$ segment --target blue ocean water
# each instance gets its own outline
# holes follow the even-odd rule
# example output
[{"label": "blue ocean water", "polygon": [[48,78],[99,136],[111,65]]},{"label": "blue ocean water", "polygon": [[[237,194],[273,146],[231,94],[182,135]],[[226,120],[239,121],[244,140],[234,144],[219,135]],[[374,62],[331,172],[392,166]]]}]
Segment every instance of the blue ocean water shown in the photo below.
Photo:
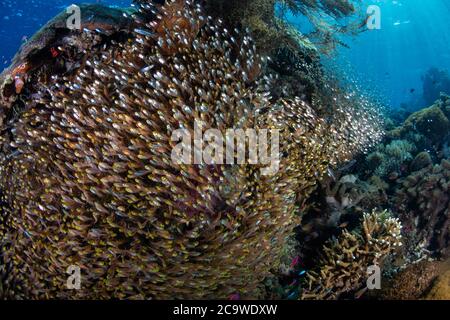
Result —
[{"label": "blue ocean water", "polygon": [[398,1],[376,1],[381,9],[381,29],[367,32],[362,34],[350,43],[351,50],[340,49],[341,59],[350,61],[354,68],[374,82],[378,83],[390,100],[392,106],[396,107],[405,102],[413,106],[422,107],[422,83],[421,77],[432,67],[450,71],[450,0],[402,0]]},{"label": "blue ocean water", "polygon": [[[332,58],[333,64],[363,86],[375,91],[392,109],[406,103],[406,108],[413,109],[424,107],[426,103],[423,98],[423,76],[431,67],[446,71],[450,71],[450,0],[362,0],[361,9],[374,4],[381,8],[381,29],[368,31],[351,38],[343,39],[350,48],[340,47]],[[7,66],[20,45],[50,19],[75,1],[65,0],[0,0],[0,70]],[[130,6],[131,0],[100,0],[92,1],[114,6]],[[293,18],[292,21],[298,25],[305,25],[301,18]]]},{"label": "blue ocean water", "polygon": [[121,6],[125,7],[131,5],[132,0],[86,0],[82,1],[72,0],[0,0],[0,71],[9,65],[11,59],[17,51],[21,44],[29,38],[52,18],[72,4],[89,3],[100,3],[113,6]]},{"label": "blue ocean water", "polygon": [[[342,39],[350,48],[339,47],[337,54],[331,58],[338,68],[345,71],[363,86],[372,90],[383,96],[385,103],[395,109],[406,103],[408,109],[418,109],[427,105],[423,98],[423,86],[422,77],[431,67],[450,72],[450,0],[362,0],[360,6],[362,10],[367,9],[371,5],[376,5],[380,8],[381,18],[381,29],[369,30],[359,34],[355,37]],[[293,23],[304,24],[301,18],[292,18]]]}]

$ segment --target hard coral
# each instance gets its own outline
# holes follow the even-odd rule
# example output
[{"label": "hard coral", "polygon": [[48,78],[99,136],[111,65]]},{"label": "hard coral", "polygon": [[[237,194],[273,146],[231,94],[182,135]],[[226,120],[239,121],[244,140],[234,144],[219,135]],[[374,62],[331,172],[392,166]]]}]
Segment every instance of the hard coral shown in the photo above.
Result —
[{"label": "hard coral", "polygon": [[392,218],[388,212],[374,212],[368,214],[364,214],[361,225],[361,229],[353,232],[345,230],[339,237],[331,240],[328,244],[323,247],[322,253],[322,257],[317,263],[317,267],[312,271],[307,274],[307,284],[303,290],[301,295],[301,299],[337,299],[341,294],[359,289],[367,277],[368,266],[379,265],[385,257],[392,253],[396,247],[401,245],[401,225],[398,219]]},{"label": "hard coral", "polygon": [[366,159],[368,168],[371,172],[378,176],[383,177],[389,176],[392,172],[400,173],[403,165],[412,160],[413,158],[412,154],[415,149],[415,146],[407,140],[394,140],[386,145],[379,145],[377,149],[372,153],[368,155]]},{"label": "hard coral", "polygon": [[[324,50],[329,50],[330,47],[335,47],[339,42],[335,34],[344,33],[353,33],[360,29],[361,23],[360,19],[355,23],[348,23],[350,19],[335,25],[327,23],[331,20],[323,17],[331,17],[334,19],[338,19],[351,16],[356,14],[356,8],[350,1],[346,0],[331,1],[326,0],[207,0],[207,10],[210,15],[224,17],[230,25],[249,28],[256,39],[258,48],[267,52],[282,47],[293,47],[297,50],[302,47],[303,40],[299,42],[295,35],[291,34],[290,29],[286,21],[287,12],[292,13],[296,15],[300,14],[305,16],[311,21],[311,25],[316,29],[311,34]],[[311,41],[306,41],[307,47],[311,46]]]},{"label": "hard coral", "polygon": [[[1,137],[0,184],[5,204],[2,214],[1,247],[4,268],[1,275],[5,295],[29,298],[224,298],[239,291],[243,297],[260,297],[262,280],[276,270],[293,229],[300,222],[296,214],[298,201],[307,197],[329,167],[346,160],[377,142],[381,135],[377,123],[357,110],[338,110],[334,118],[325,120],[317,115],[313,108],[299,98],[270,100],[267,83],[270,79],[259,74],[264,61],[258,55],[251,37],[243,32],[229,30],[218,21],[204,16],[202,8],[191,1],[176,0],[156,7],[147,2],[139,9],[143,15],[158,11],[158,19],[148,22],[139,20],[130,37],[105,43],[100,51],[86,52],[72,74],[52,74],[52,85],[35,87],[21,113],[5,122]],[[195,120],[201,122],[203,130],[214,128],[223,133],[229,128],[278,129],[280,133],[279,171],[270,176],[261,176],[261,165],[181,164],[172,161],[172,132],[179,128],[192,135]],[[73,265],[82,268],[82,289],[73,292],[66,289],[66,270]],[[97,34],[86,30],[85,44],[94,42]],[[35,98],[50,95],[37,103]]]},{"label": "hard coral", "polygon": [[395,203],[403,223],[408,230],[407,239],[410,244],[408,246],[416,247],[420,243],[424,243],[426,248],[436,254],[447,255],[450,242],[450,164],[449,160],[442,160],[441,165],[429,166],[419,171],[413,173],[405,179],[402,185],[397,191]]},{"label": "hard coral", "polygon": [[411,116],[406,120],[405,125],[405,130],[409,130],[413,128],[419,133],[425,136],[435,143],[441,141],[450,131],[450,123],[444,113],[439,106],[432,106],[432,107],[421,110]]},{"label": "hard coral", "polygon": [[430,288],[433,282],[439,274],[439,267],[437,262],[423,261],[418,263],[412,264],[394,276],[394,278],[383,283],[381,292],[376,294],[377,297],[384,300],[414,300],[422,298]]},{"label": "hard coral", "polygon": [[439,146],[443,142],[445,137],[450,133],[450,121],[448,118],[448,113],[447,106],[450,105],[450,102],[444,94],[440,100],[430,107],[420,110],[408,117],[402,126],[395,129],[390,133],[391,136],[400,137],[411,140],[411,137],[416,134],[423,136],[425,139],[421,145],[417,144],[420,149],[431,148],[429,147],[435,145]]},{"label": "hard coral", "polygon": [[450,300],[450,270],[447,270],[445,273],[437,278],[430,291],[425,297],[425,299],[430,300]]},{"label": "hard coral", "polygon": [[80,27],[96,33],[94,37],[87,32],[67,29],[67,22],[70,14],[64,11],[52,19],[22,46],[13,59],[11,66],[4,70],[0,75],[0,125],[5,125],[23,110],[24,106],[36,105],[44,103],[50,99],[47,88],[53,85],[52,75],[70,75],[84,63],[87,52],[97,52],[114,41],[126,39],[130,36],[129,32],[133,29],[134,21],[129,14],[135,12],[131,10],[125,10],[97,5],[81,4],[80,9],[83,13]]},{"label": "hard coral", "polygon": [[424,151],[420,153],[415,157],[410,166],[411,171],[417,171],[422,169],[428,166],[433,164],[432,158],[431,157],[429,153]]}]

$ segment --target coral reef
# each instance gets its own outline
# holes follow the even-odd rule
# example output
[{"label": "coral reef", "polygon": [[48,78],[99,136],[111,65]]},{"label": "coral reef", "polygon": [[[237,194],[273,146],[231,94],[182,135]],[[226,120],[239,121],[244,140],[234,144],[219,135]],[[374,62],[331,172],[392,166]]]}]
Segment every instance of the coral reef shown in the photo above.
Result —
[{"label": "coral reef", "polygon": [[297,249],[297,254],[300,258],[305,269],[315,269],[317,262],[317,248],[322,248],[330,238],[339,236],[343,229],[353,230],[360,226],[360,218],[364,212],[369,212],[376,208],[381,210],[388,205],[388,195],[386,194],[387,184],[376,176],[364,182],[353,175],[344,175],[338,170],[333,170],[330,176],[321,181],[318,188],[315,191],[306,201],[301,208],[303,212],[301,224],[297,227],[296,232],[298,242]]},{"label": "coral reef", "polygon": [[369,293],[370,298],[386,300],[448,300],[450,297],[450,284],[449,279],[450,261],[432,261],[430,260],[411,263],[390,278],[384,277],[381,290],[376,290]]},{"label": "coral reef", "polygon": [[47,74],[69,73],[80,66],[80,61],[87,50],[92,50],[105,44],[109,37],[116,39],[127,36],[133,29],[134,21],[129,14],[134,13],[133,9],[116,9],[94,4],[90,5],[84,4],[79,7],[83,13],[80,27],[86,30],[101,31],[93,43],[83,35],[79,35],[66,27],[69,14],[65,11],[55,17],[44,26],[22,46],[13,59],[11,66],[0,75],[0,103],[9,107],[20,98],[19,94],[33,84],[41,83],[45,85],[50,85],[51,79]]},{"label": "coral reef", "polygon": [[[355,33],[365,27],[356,7],[350,1],[306,0],[135,0],[136,8],[118,9],[95,5],[82,5],[82,30],[68,30],[65,11],[53,19],[20,49],[11,66],[0,75],[0,298],[167,299],[246,298],[337,299],[362,296],[366,291],[367,268],[372,265],[383,267],[383,289],[367,293],[368,299],[449,299],[448,264],[437,260],[449,257],[450,225],[450,97],[438,91],[446,91],[448,74],[433,68],[424,77],[424,97],[431,106],[411,114],[405,109],[391,115],[384,125],[388,135],[383,135],[381,118],[370,101],[323,70],[319,54],[331,52],[340,42],[338,35]],[[263,164],[178,163],[173,160],[173,131],[180,130],[193,137],[195,120],[201,124],[201,133],[212,128],[224,135],[229,128],[279,131],[278,170],[267,176],[262,174]],[[287,14],[302,14],[310,20],[314,32],[305,35],[286,21]],[[66,291],[67,267],[80,266],[82,274],[82,290]],[[203,152],[194,145],[190,153]],[[242,144],[247,150],[250,139]]]},{"label": "coral reef", "polygon": [[436,105],[429,108],[424,109],[415,113],[409,117],[406,121],[404,125],[404,130],[408,131],[415,130],[420,134],[421,134],[434,143],[442,141],[445,136],[449,133],[450,127],[450,123],[440,106]]},{"label": "coral reef", "polygon": [[387,133],[387,137],[391,139],[406,139],[415,144],[417,148],[417,151],[430,151],[437,152],[441,149],[443,144],[450,133],[450,122],[449,118],[450,102],[450,98],[446,95],[441,95],[440,100],[436,101],[435,104],[428,108],[423,109],[414,113],[406,119],[402,126],[396,128]]},{"label": "coral reef", "polygon": [[380,265],[385,257],[394,252],[396,247],[401,246],[401,225],[399,221],[391,216],[387,211],[379,212],[373,212],[369,214],[364,214],[360,229],[353,232],[343,231],[339,237],[332,240],[324,246],[321,259],[318,262],[316,269],[307,273],[307,282],[300,295],[301,299],[337,299],[341,294],[358,290],[365,282],[367,275],[367,267],[374,265]]},{"label": "coral reef", "polygon": [[[361,210],[367,211],[373,208],[391,210],[400,220],[403,226],[403,245],[396,258],[385,259],[384,277],[391,279],[386,285],[387,289],[380,295],[369,293],[366,297],[377,299],[412,299],[423,298],[437,274],[421,275],[423,266],[431,259],[440,259],[448,257],[449,239],[449,165],[447,148],[449,135],[448,128],[450,98],[442,94],[440,100],[430,107],[419,111],[411,115],[397,128],[393,121],[387,124],[389,130],[383,142],[363,159],[357,157],[356,164],[348,174],[357,177],[358,184],[354,186],[361,196],[355,209],[342,211],[338,224],[351,225],[353,215]],[[308,227],[314,233],[318,230],[334,237],[335,231],[320,227],[323,217],[311,220],[314,227]],[[406,282],[414,275],[418,282],[414,289]],[[373,188],[377,188],[379,192],[378,199],[375,192],[368,192]],[[325,213],[330,211],[328,207],[320,206]],[[321,201],[328,192],[314,201]],[[304,216],[309,218],[315,212],[311,212]],[[352,192],[344,192],[344,196]],[[313,254],[310,249],[307,254]]]},{"label": "coral reef", "polygon": [[416,300],[424,297],[429,290],[433,283],[439,275],[439,262],[422,261],[422,262],[411,264],[405,269],[396,274],[394,278],[383,283],[381,292],[373,294],[379,299],[386,300]]},{"label": "coral reef", "polygon": [[393,140],[392,142],[386,145],[382,144],[376,148],[376,150],[367,156],[366,160],[368,168],[372,174],[381,177],[390,177],[395,180],[404,170],[407,163],[413,159],[412,154],[416,147],[407,140]]},{"label": "coral reef", "polygon": [[316,48],[307,37],[292,29],[286,21],[285,16],[287,12],[297,15],[301,14],[308,17],[315,29],[308,37],[316,40],[317,45],[327,52],[340,43],[335,34],[356,32],[361,26],[361,19],[347,25],[332,25],[322,16],[327,16],[336,19],[352,16],[358,11],[348,0],[331,1],[323,0],[311,1],[297,0],[208,0],[206,6],[208,14],[225,19],[230,26],[246,27],[250,29],[259,49],[268,52],[281,46],[297,50],[307,48]]},{"label": "coral reef", "polygon": [[395,206],[408,234],[408,238],[409,246],[415,248],[419,243],[423,243],[428,250],[436,254],[445,256],[448,252],[450,241],[450,161],[443,159],[440,165],[429,166],[408,176],[397,190],[395,201]]},{"label": "coral reef", "polygon": [[[344,0],[331,1],[327,0],[280,0],[279,4],[281,8],[281,16],[285,15],[287,11],[295,15],[299,14],[308,17],[314,29],[308,36],[321,50],[325,54],[332,52],[338,45],[344,45],[339,39],[339,34],[355,34],[361,31],[365,25],[366,18],[356,13],[360,12],[364,12],[356,7],[357,3],[352,1]],[[342,18],[346,18],[344,22],[337,22]]]},{"label": "coral reef", "polygon": [[385,136],[383,143],[376,147],[359,165],[358,172],[362,179],[366,179],[374,175],[387,180],[395,190],[395,186],[391,184],[401,178],[408,176],[411,172],[420,170],[430,165],[448,157],[447,147],[450,134],[450,122],[448,118],[449,113],[450,99],[447,95],[442,95],[440,99],[432,106],[419,111],[411,115],[399,126],[395,127],[392,121],[388,124],[389,128]]},{"label": "coral reef", "polygon": [[[272,99],[268,87],[269,77],[261,73],[265,60],[260,58],[249,34],[229,28],[218,20],[205,17],[201,6],[190,1],[175,0],[160,6],[144,2],[139,11],[144,15],[156,11],[160,13],[151,21],[138,20],[128,36],[102,41],[102,32],[85,30],[75,37],[94,50],[85,50],[69,73],[55,73],[44,65],[26,71],[31,80],[19,98],[13,91],[1,105],[3,116],[1,141],[0,182],[4,204],[1,216],[2,288],[4,297],[27,298],[223,298],[235,293],[251,298],[263,295],[263,280],[279,267],[294,228],[299,223],[298,204],[308,197],[329,168],[345,162],[379,142],[382,136],[378,119],[366,114],[363,109],[336,107],[333,117],[323,119],[309,104],[296,97]],[[279,171],[269,177],[260,174],[261,165],[180,164],[172,162],[171,151],[174,146],[171,135],[177,128],[191,134],[194,130],[194,120],[202,121],[202,129],[216,128],[223,134],[227,128],[279,129],[280,134]],[[344,233],[342,247],[355,241],[367,245],[356,252],[364,260],[373,262],[389,251],[398,226],[393,219],[380,220],[382,215],[366,215],[363,236]],[[66,290],[66,269],[72,265],[80,266],[83,276],[83,289],[73,292]],[[50,83],[33,75],[46,75]],[[68,47],[63,41],[61,51]]]},{"label": "coral reef", "polygon": [[417,171],[429,166],[433,164],[433,161],[429,152],[424,151],[420,153],[415,157],[410,166],[410,170],[413,171]]}]

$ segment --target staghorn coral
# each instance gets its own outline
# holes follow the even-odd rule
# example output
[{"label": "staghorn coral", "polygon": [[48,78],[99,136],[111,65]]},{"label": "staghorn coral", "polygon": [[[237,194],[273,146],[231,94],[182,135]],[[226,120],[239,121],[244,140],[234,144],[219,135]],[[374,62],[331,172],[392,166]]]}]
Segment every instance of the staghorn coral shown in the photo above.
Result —
[{"label": "staghorn coral", "polygon": [[[297,98],[272,101],[267,90],[268,77],[259,75],[265,62],[258,55],[251,37],[243,32],[229,31],[218,21],[204,16],[201,7],[189,1],[176,0],[159,7],[144,3],[140,10],[141,15],[159,11],[157,19],[149,22],[137,20],[138,24],[128,39],[106,43],[98,50],[85,52],[84,63],[70,73],[52,75],[52,84],[30,87],[31,94],[18,115],[4,119],[1,138],[0,183],[4,200],[1,235],[3,295],[9,297],[44,298],[223,298],[239,291],[243,297],[261,297],[262,281],[277,269],[294,227],[299,223],[297,203],[308,196],[329,167],[348,160],[353,154],[364,151],[379,140],[381,135],[376,121],[357,110],[338,109],[334,118],[325,120],[319,117],[311,106]],[[271,176],[261,176],[260,165],[190,165],[173,163],[171,156],[173,130],[181,128],[193,133],[194,120],[202,121],[203,129],[216,128],[223,132],[228,128],[280,129],[279,171]],[[69,265],[79,265],[82,271],[82,289],[75,292],[66,290],[66,271]],[[93,43],[98,35],[94,32],[83,31],[85,44]],[[36,102],[34,97],[47,97]]]},{"label": "staghorn coral", "polygon": [[308,199],[303,207],[302,223],[298,227],[296,231],[298,242],[298,253],[306,269],[314,269],[316,265],[317,248],[323,247],[327,240],[334,236],[341,234],[343,229],[347,229],[352,230],[360,225],[360,217],[363,212],[369,212],[375,208],[382,208],[388,205],[388,197],[386,193],[387,186],[376,175],[367,181],[363,181],[352,175],[346,175],[339,179],[339,171],[335,171],[331,177],[325,178],[320,182],[320,185]]},{"label": "staghorn coral", "polygon": [[443,255],[448,254],[448,250],[450,238],[450,173],[450,162],[443,159],[440,165],[429,166],[419,171],[414,172],[404,180],[402,184],[397,191],[395,201],[395,206],[405,227],[408,232],[407,241],[407,247],[415,248],[422,243],[429,250],[436,254]]},{"label": "staghorn coral", "polygon": [[390,217],[388,211],[378,212],[373,211],[372,213],[363,215],[361,229],[353,232],[344,231],[339,237],[333,239],[323,247],[322,256],[314,270],[307,273],[307,282],[301,293],[301,299],[335,299],[344,293],[354,291],[359,289],[365,281],[367,274],[367,268],[372,265],[379,265],[385,257],[392,253],[397,246],[401,246],[401,225],[398,219]]}]

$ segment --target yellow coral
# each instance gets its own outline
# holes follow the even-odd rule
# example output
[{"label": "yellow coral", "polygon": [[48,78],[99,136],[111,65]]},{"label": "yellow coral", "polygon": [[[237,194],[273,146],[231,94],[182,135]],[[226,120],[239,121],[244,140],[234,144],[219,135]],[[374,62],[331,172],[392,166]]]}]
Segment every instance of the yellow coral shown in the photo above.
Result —
[{"label": "yellow coral", "polygon": [[425,298],[427,300],[450,300],[450,270],[446,272],[438,278],[430,291]]}]

